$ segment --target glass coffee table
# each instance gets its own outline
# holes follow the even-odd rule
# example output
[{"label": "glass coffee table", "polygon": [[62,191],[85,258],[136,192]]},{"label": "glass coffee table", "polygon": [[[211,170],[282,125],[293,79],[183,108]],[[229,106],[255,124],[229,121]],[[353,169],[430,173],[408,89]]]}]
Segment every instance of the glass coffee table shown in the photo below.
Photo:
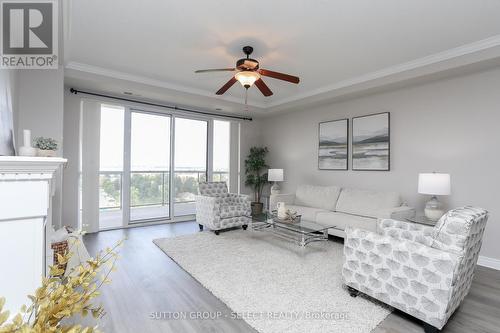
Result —
[{"label": "glass coffee table", "polygon": [[279,220],[269,212],[265,212],[261,214],[252,216],[252,221],[250,227],[251,231],[256,231],[271,232],[277,236],[294,242],[303,247],[312,242],[319,241],[324,241],[328,240],[328,229],[332,228],[336,228],[336,226],[330,225],[322,225],[315,222],[302,219],[298,222],[284,222]]},{"label": "glass coffee table", "polygon": [[415,223],[434,227],[437,223],[437,221],[434,221],[429,219],[425,216],[421,215],[417,215],[415,216],[410,218],[406,218],[406,222],[407,221]]}]

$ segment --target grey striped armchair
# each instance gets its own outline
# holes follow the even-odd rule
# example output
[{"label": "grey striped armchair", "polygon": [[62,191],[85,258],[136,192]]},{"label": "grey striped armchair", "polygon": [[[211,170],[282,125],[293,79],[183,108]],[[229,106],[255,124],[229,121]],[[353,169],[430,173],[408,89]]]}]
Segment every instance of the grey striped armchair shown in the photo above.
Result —
[{"label": "grey striped armchair", "polygon": [[342,275],[352,297],[361,292],[392,306],[423,321],[426,332],[439,332],[467,294],[470,288],[481,245],[488,214],[486,210],[474,207],[462,207],[450,211],[443,216],[434,227],[388,219],[378,220],[378,233],[359,229],[347,228],[344,249],[345,256]]},{"label": "grey striped armchair", "polygon": [[213,230],[217,236],[220,230],[229,228],[242,226],[245,230],[251,221],[251,202],[247,195],[228,193],[227,184],[224,182],[205,182],[199,184],[199,194],[196,198],[196,218],[201,231],[205,227]]}]

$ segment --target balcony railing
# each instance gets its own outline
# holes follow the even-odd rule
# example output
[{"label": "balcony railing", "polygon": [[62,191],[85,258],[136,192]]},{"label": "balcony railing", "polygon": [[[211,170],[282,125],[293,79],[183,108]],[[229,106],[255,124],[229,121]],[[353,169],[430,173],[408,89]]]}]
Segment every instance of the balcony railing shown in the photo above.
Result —
[{"label": "balcony railing", "polygon": [[[169,204],[170,175],[170,171],[134,171],[130,173],[130,208],[152,206],[164,206]],[[123,172],[111,171],[100,171],[100,193],[99,207],[101,210],[106,209],[122,209],[122,198]],[[174,203],[183,203],[194,202],[194,198],[198,191],[198,184],[206,180],[206,173],[203,171],[191,170],[174,171]],[[229,172],[213,171],[213,181],[229,181]]]}]

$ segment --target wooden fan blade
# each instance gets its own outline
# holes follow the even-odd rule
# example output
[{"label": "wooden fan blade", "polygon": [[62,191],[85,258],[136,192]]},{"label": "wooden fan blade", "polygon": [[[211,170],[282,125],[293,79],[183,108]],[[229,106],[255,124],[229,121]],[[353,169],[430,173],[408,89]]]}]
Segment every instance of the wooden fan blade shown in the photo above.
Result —
[{"label": "wooden fan blade", "polygon": [[216,93],[217,95],[221,95],[227,91],[235,82],[237,82],[236,78],[233,76],[230,80],[219,89]]},{"label": "wooden fan blade", "polygon": [[261,75],[270,77],[281,80],[287,81],[293,83],[298,84],[300,80],[299,77],[294,76],[277,72],[272,71],[264,69],[259,69],[258,71]]},{"label": "wooden fan blade", "polygon": [[263,94],[263,95],[267,97],[273,95],[273,93],[269,88],[264,82],[262,79],[258,79],[260,80],[255,81],[255,83],[254,83],[257,87]]},{"label": "wooden fan blade", "polygon": [[234,68],[224,68],[222,69],[208,69],[200,70],[196,70],[195,73],[203,73],[212,72],[229,71],[233,71],[236,69]]}]

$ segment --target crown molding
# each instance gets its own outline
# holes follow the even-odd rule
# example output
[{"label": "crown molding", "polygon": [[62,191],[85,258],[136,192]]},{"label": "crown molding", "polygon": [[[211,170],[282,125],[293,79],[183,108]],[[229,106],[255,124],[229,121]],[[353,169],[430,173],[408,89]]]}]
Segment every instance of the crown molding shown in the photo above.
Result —
[{"label": "crown molding", "polygon": [[[427,74],[434,73],[480,61],[486,60],[481,54],[492,50],[496,51],[493,55],[489,55],[489,59],[500,56],[500,34],[468,44],[403,63],[332,84],[286,98],[278,99],[270,103],[259,103],[252,101],[249,105],[255,107],[272,111],[289,104],[322,95],[337,97],[346,93],[362,91],[366,88],[365,85],[369,83],[376,87],[386,85],[388,81],[397,82],[398,77],[406,75],[405,79],[413,78]],[[77,62],[70,62],[66,65],[67,69],[133,82],[206,97],[218,99],[242,105],[242,101],[238,98],[227,96],[215,97],[212,92],[170,83],[165,81],[108,69]],[[476,55],[477,59],[469,59]]]},{"label": "crown molding", "polygon": [[[350,79],[344,80],[334,84],[325,86],[314,90],[270,103],[267,107],[270,108],[277,107],[287,103],[295,102],[300,100],[318,95],[341,90],[377,80],[386,78],[407,72],[418,70],[429,66],[443,63],[443,68],[445,63],[466,56],[486,51],[500,46],[500,35],[496,35],[491,37],[475,42],[454,48],[393,66],[369,73]],[[455,64],[456,68],[462,64]]]},{"label": "crown molding", "polygon": [[[188,87],[182,85],[174,84],[161,80],[154,79],[147,77],[114,70],[107,69],[100,67],[77,62],[70,61],[65,67],[65,69],[73,70],[107,77],[115,79],[123,80],[137,83],[176,91],[191,94],[217,99],[242,105],[243,104],[240,98],[225,96],[216,97],[213,92],[209,92],[204,90]],[[254,107],[265,109],[268,105],[253,102],[249,102],[248,105]]]}]

